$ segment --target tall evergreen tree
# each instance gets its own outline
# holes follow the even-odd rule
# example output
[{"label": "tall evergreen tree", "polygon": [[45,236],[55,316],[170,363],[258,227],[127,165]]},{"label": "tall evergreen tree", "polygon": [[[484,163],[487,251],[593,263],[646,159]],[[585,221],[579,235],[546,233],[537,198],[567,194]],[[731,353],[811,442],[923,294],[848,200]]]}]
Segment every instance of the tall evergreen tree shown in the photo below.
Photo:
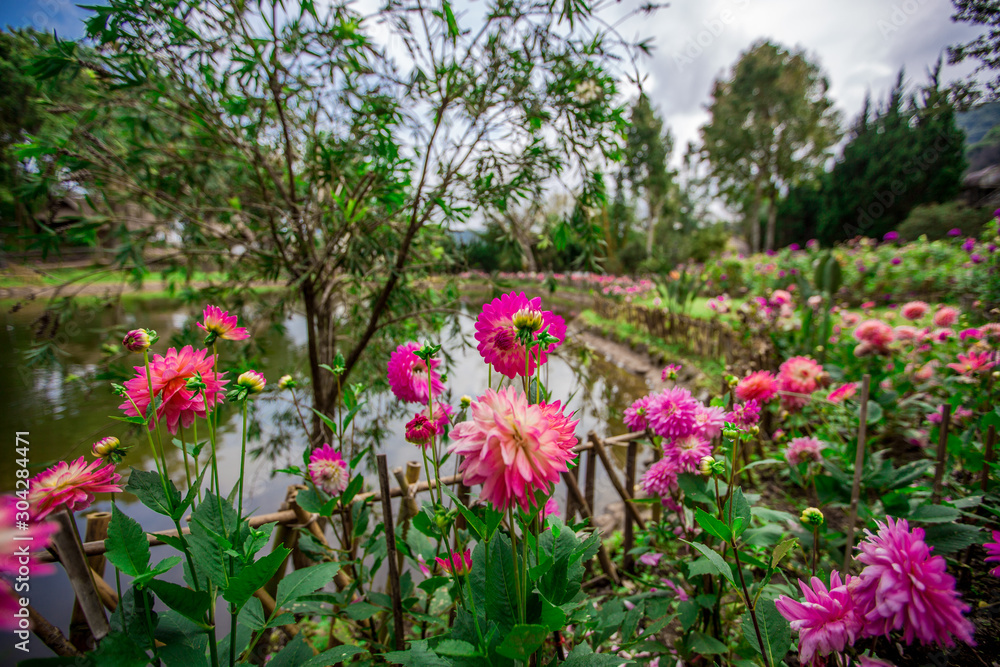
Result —
[{"label": "tall evergreen tree", "polygon": [[667,204],[673,176],[668,167],[668,161],[673,148],[673,140],[669,130],[664,131],[662,120],[657,115],[645,93],[641,93],[631,109],[630,124],[626,136],[625,159],[625,173],[635,195],[644,199],[647,209],[646,238],[646,256],[652,254],[655,229]]}]

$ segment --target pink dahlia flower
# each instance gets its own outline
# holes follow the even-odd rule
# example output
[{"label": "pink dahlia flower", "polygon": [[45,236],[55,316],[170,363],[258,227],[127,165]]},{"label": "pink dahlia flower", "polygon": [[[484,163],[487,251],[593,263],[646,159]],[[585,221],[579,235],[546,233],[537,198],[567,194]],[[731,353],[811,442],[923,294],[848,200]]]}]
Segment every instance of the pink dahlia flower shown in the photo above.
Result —
[{"label": "pink dahlia flower", "polygon": [[675,461],[667,458],[661,458],[650,466],[641,480],[641,484],[646,493],[652,496],[669,497],[672,491],[676,490],[678,470]]},{"label": "pink dahlia flower", "polygon": [[388,363],[387,376],[392,393],[401,401],[427,404],[429,391],[435,398],[444,392],[444,386],[439,377],[436,369],[441,363],[441,359],[430,358],[430,367],[415,353],[422,348],[419,343],[411,341],[400,345],[391,355]]},{"label": "pink dahlia flower", "polygon": [[[8,496],[0,498],[0,575],[17,576],[22,565],[16,552],[19,547],[27,545],[32,553],[43,550],[49,545],[52,534],[58,531],[58,525],[50,521],[42,521],[34,516],[25,523],[27,527],[23,530],[17,527],[18,518],[17,499]],[[31,559],[30,568],[33,575],[47,574],[55,569],[50,565],[38,563]]]},{"label": "pink dahlia flower", "polygon": [[882,354],[888,352],[888,345],[894,340],[894,329],[888,324],[876,319],[869,319],[859,324],[853,333],[855,339],[875,352]]},{"label": "pink dahlia flower", "polygon": [[656,434],[666,438],[676,438],[691,434],[696,429],[696,412],[701,403],[691,395],[690,391],[682,387],[674,387],[653,396],[648,407],[648,420],[652,429]]},{"label": "pink dahlia flower", "polygon": [[203,312],[203,321],[196,324],[209,334],[225,340],[236,341],[247,339],[251,336],[246,328],[237,326],[238,320],[237,315],[231,315],[217,306],[207,305]]},{"label": "pink dahlia flower", "polygon": [[930,556],[931,548],[924,542],[924,531],[920,528],[909,529],[907,521],[887,517],[886,523],[877,522],[878,532],[874,534],[866,529],[866,537],[857,547],[861,552],[855,559],[866,566],[851,585],[856,604],[864,615],[866,636],[886,635],[895,630],[902,630],[905,643],[912,643],[916,638],[923,644],[937,642],[949,646],[954,645],[954,637],[974,645],[972,623],[962,615],[969,610],[955,589],[955,580],[946,571],[946,560],[941,556]]},{"label": "pink dahlia flower", "polygon": [[726,421],[732,422],[739,428],[746,429],[758,423],[760,419],[760,414],[761,410],[760,405],[756,400],[750,400],[742,404],[736,404],[733,409],[726,417]]},{"label": "pink dahlia flower", "polygon": [[716,406],[707,407],[700,403],[695,413],[695,432],[705,438],[710,439],[716,438],[721,432],[724,426],[726,419],[726,413],[723,408]]},{"label": "pink dahlia flower", "polygon": [[922,301],[912,301],[903,305],[900,311],[903,317],[909,320],[914,321],[921,319],[928,311],[929,307],[928,304]]},{"label": "pink dahlia flower", "polygon": [[633,402],[624,412],[623,420],[626,426],[633,432],[643,432],[649,425],[648,416],[649,406],[652,396],[647,395]]},{"label": "pink dahlia flower", "polygon": [[777,394],[778,388],[777,379],[770,371],[761,370],[752,373],[740,380],[734,391],[737,398],[742,401],[756,400],[758,403],[765,404]]},{"label": "pink dahlia flower", "polygon": [[431,419],[426,408],[419,413],[430,421],[433,425],[436,436],[442,436],[445,430],[445,426],[450,422],[450,417],[455,412],[450,404],[435,401],[433,405],[433,419]]},{"label": "pink dahlia flower", "polygon": [[984,336],[982,329],[976,328],[968,328],[959,332],[959,338],[961,341],[972,340],[981,340]]},{"label": "pink dahlia flower", "polygon": [[[484,305],[475,325],[476,330],[475,337],[479,342],[477,349],[488,364],[492,364],[500,373],[510,378],[533,373],[536,362],[536,354],[534,350],[526,362],[524,347],[517,340],[517,327],[514,321],[516,315],[525,313],[537,316],[532,319],[541,323],[535,329],[534,340],[540,331],[548,327],[548,333],[562,341],[566,338],[566,327],[562,318],[549,311],[541,311],[541,297],[530,299],[523,293],[512,293],[501,296]],[[540,363],[544,364],[548,357],[560,343],[553,343],[541,351]]]},{"label": "pink dahlia flower", "polygon": [[332,448],[328,443],[324,443],[322,447],[317,448],[311,453],[308,468],[311,479],[316,486],[322,489],[331,496],[338,496],[347,488],[349,481],[349,473],[347,464],[339,453]]},{"label": "pink dahlia flower", "polygon": [[813,576],[811,580],[812,588],[800,580],[799,585],[805,600],[800,602],[782,594],[774,601],[779,612],[791,624],[791,629],[799,634],[799,663],[804,664],[818,664],[816,659],[831,653],[840,653],[853,644],[863,629],[863,621],[849,590],[852,585],[852,578],[848,575],[846,583],[842,581],[839,573],[835,569],[830,575],[829,590],[820,579]]},{"label": "pink dahlia flower", "polygon": [[909,342],[918,340],[920,333],[917,328],[909,325],[899,325],[894,328],[894,337],[896,340]]},{"label": "pink dahlia flower", "polygon": [[786,460],[790,465],[794,466],[807,461],[818,461],[822,459],[822,452],[826,444],[813,437],[799,437],[791,439],[784,453]]},{"label": "pink dahlia flower", "polygon": [[471,571],[472,561],[471,550],[468,549],[463,552],[452,552],[449,558],[436,557],[435,560],[441,569],[446,572],[458,576],[467,574]]},{"label": "pink dahlia flower", "polygon": [[833,403],[839,403],[855,396],[857,389],[857,383],[851,382],[840,385],[833,389],[828,396],[828,400]]},{"label": "pink dahlia flower", "polygon": [[551,496],[546,502],[543,511],[543,517],[554,516],[558,517],[561,515],[559,507],[557,501]]},{"label": "pink dahlia flower", "polygon": [[996,365],[992,358],[992,354],[988,352],[977,352],[970,348],[967,354],[958,354],[958,362],[946,365],[962,375],[970,375],[987,371]]},{"label": "pink dahlia flower", "polygon": [[463,456],[460,467],[465,485],[483,484],[482,497],[503,512],[516,504],[526,511],[537,503],[536,496],[548,494],[575,455],[573,448],[578,442],[573,432],[578,422],[564,415],[560,403],[531,405],[524,396],[511,386],[499,391],[489,390],[470,405],[471,419],[457,424],[451,432],[453,442],[447,451]]},{"label": "pink dahlia flower", "polygon": [[798,410],[810,401],[808,396],[818,388],[823,371],[822,366],[810,357],[798,356],[787,360],[779,366],[778,383],[779,390],[783,392],[781,398],[782,406],[791,411]]},{"label": "pink dahlia flower", "polygon": [[[995,562],[1000,563],[1000,531],[992,531],[992,542],[986,542],[983,546],[988,555],[984,560],[986,562]],[[1000,577],[1000,565],[990,570],[990,574],[996,577]]]},{"label": "pink dahlia flower", "polygon": [[933,320],[934,325],[941,328],[948,328],[957,322],[959,313],[954,307],[943,306],[938,309],[934,315]]},{"label": "pink dahlia flower", "polygon": [[427,447],[430,443],[436,429],[433,423],[427,418],[425,414],[421,413],[413,417],[405,426],[405,440],[420,447]]},{"label": "pink dahlia flower", "polygon": [[96,460],[88,464],[82,456],[72,462],[61,461],[32,478],[29,483],[28,501],[34,521],[40,521],[51,513],[64,507],[71,512],[84,510],[92,504],[96,493],[115,493],[123,491],[117,483],[122,476],[115,472],[115,465]]},{"label": "pink dahlia flower", "polygon": [[711,442],[705,437],[696,433],[676,438],[668,442],[664,447],[665,457],[673,461],[676,469],[682,472],[694,472],[698,470],[702,459],[711,456],[713,449]]},{"label": "pink dahlia flower", "polygon": [[[214,355],[207,355],[207,350],[194,351],[191,346],[185,346],[179,351],[171,347],[165,356],[156,354],[150,362],[150,375],[153,393],[163,400],[156,411],[158,421],[165,424],[170,432],[176,434],[180,425],[187,429],[194,421],[195,417],[206,417],[205,399],[211,407],[224,401],[223,387],[229,382],[221,378],[226,374],[213,371]],[[150,403],[149,388],[145,366],[135,366],[136,376],[124,383],[130,399],[119,406],[128,416],[144,416]],[[199,374],[206,387],[203,392],[187,389],[187,381]],[[150,419],[149,429],[155,427]]]}]

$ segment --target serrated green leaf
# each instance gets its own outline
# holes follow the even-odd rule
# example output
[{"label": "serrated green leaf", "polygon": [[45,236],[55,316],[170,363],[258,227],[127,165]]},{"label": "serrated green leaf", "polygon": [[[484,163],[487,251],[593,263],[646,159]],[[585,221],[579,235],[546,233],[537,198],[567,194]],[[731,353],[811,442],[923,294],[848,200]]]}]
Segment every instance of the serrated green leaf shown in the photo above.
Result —
[{"label": "serrated green leaf", "polygon": [[229,585],[223,590],[223,598],[234,605],[240,610],[252,596],[255,592],[266,585],[285,561],[286,556],[291,553],[289,549],[279,545],[268,555],[250,564],[229,580]]},{"label": "serrated green leaf", "polygon": [[797,542],[797,538],[790,538],[779,543],[775,548],[772,554],[771,565],[771,569],[776,569],[781,560],[794,548]]},{"label": "serrated green leaf", "polygon": [[287,607],[289,603],[301,596],[310,594],[332,580],[341,567],[336,563],[323,563],[291,572],[282,579],[277,587],[276,602],[277,609]]},{"label": "serrated green leaf", "polygon": [[105,542],[106,558],[124,574],[135,577],[149,571],[150,549],[145,533],[137,522],[126,515],[115,504],[112,509],[112,518],[108,527],[108,536]]},{"label": "serrated green leaf", "polygon": [[328,667],[331,665],[339,665],[355,655],[366,653],[366,649],[353,645],[341,645],[323,652],[304,662],[300,667]]},{"label": "serrated green leaf", "polygon": [[758,642],[751,617],[749,611],[744,614],[742,624],[743,635],[746,641],[759,652],[763,654],[766,649],[770,665],[779,665],[791,646],[791,633],[790,624],[778,611],[773,601],[762,597],[756,604],[755,610],[762,641],[764,645],[763,650]]},{"label": "serrated green leaf", "polygon": [[725,562],[719,554],[705,545],[698,543],[687,542],[706,557],[718,573],[722,575],[734,588],[737,588],[733,576],[732,570],[729,565]]},{"label": "serrated green leaf", "polygon": [[173,517],[174,511],[181,502],[180,493],[170,480],[166,480],[166,490],[159,474],[151,471],[142,471],[132,468],[130,473],[128,482],[124,490],[137,496],[144,505],[155,512],[164,516]]},{"label": "serrated green leaf", "polygon": [[434,649],[436,653],[443,656],[456,657],[473,657],[479,654],[476,649],[472,644],[461,640],[447,639],[438,644]]},{"label": "serrated green leaf", "polygon": [[544,644],[549,632],[545,626],[530,624],[520,624],[514,626],[497,648],[497,653],[505,657],[526,662],[532,653]]},{"label": "serrated green leaf", "polygon": [[210,595],[205,591],[195,591],[170,582],[154,579],[147,584],[148,588],[167,606],[193,622],[201,624],[205,622],[205,617],[210,605]]},{"label": "serrated green leaf", "polygon": [[706,532],[727,543],[732,538],[732,531],[727,525],[715,517],[699,507],[696,510],[695,520]]}]

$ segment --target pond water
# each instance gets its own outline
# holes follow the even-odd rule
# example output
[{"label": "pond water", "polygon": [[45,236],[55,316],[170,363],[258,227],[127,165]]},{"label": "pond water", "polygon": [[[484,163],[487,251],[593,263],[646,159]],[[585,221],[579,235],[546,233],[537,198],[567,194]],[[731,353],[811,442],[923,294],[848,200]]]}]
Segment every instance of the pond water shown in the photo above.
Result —
[{"label": "pond water", "polygon": [[[82,311],[61,334],[61,365],[28,365],[25,360],[40,307],[29,307],[0,315],[4,338],[0,352],[0,431],[14,449],[15,432],[27,432],[34,473],[55,461],[85,456],[89,461],[92,442],[111,434],[132,448],[122,468],[156,469],[144,433],[109,416],[122,414],[109,383],[130,364],[141,363],[141,357],[102,353],[102,344],[119,345],[118,331],[135,327],[154,328],[162,338],[155,348],[161,352],[186,331],[200,314],[199,309],[174,302],[143,300],[97,311]],[[307,367],[305,317],[294,313],[278,326],[254,327],[254,343],[260,347],[259,368],[269,380],[268,390],[253,402],[251,449],[258,455],[247,459],[245,507],[259,514],[277,511],[295,477],[274,470],[301,463],[305,443],[289,393],[277,391],[277,379],[287,372],[301,377]],[[582,440],[591,429],[604,436],[625,432],[620,418],[625,407],[648,391],[644,381],[575,344],[570,337],[544,368],[552,397],[563,401],[579,420],[577,435]],[[477,396],[488,386],[488,368],[473,345],[474,319],[484,299],[469,297],[455,320],[438,334],[447,352],[447,386],[454,406],[462,395]],[[413,415],[412,407],[403,405],[387,390],[369,392],[355,428],[387,458],[391,468],[420,458],[418,449],[403,440],[404,425]],[[65,630],[69,623],[71,588],[60,567],[54,575],[32,580],[31,603],[53,623]],[[239,477],[241,417],[237,410],[222,411],[218,448],[222,489],[231,489]],[[119,497],[120,508],[150,531],[174,528],[168,519],[146,509],[127,493]],[[15,455],[0,457],[0,490],[9,494],[15,483]],[[171,477],[184,489],[184,462],[179,449],[167,446]],[[571,321],[578,305],[547,298],[543,302]],[[597,486],[597,507],[602,507],[614,494],[608,479],[600,477]],[[236,360],[230,343],[220,344],[220,370]],[[9,644],[0,647],[0,664],[11,664],[28,656],[7,653]],[[33,640],[31,658],[51,654],[38,639]],[[168,546],[153,549],[153,563],[173,553]],[[110,499],[100,498],[93,509],[110,510]],[[367,475],[366,489],[377,486],[377,475]],[[299,399],[308,402],[307,389],[298,389]],[[563,506],[566,493],[560,490],[555,497]],[[179,581],[181,567],[170,572]],[[113,583],[111,566],[105,576]]]}]

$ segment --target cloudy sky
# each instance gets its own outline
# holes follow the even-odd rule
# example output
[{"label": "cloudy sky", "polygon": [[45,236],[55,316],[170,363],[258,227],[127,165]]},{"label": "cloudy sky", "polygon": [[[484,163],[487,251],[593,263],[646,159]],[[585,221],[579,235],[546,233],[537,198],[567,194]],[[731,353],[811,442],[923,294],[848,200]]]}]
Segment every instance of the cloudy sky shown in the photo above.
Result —
[{"label": "cloudy sky", "polygon": [[[670,6],[649,17],[630,20],[621,27],[624,37],[650,37],[654,39],[655,54],[641,63],[647,77],[643,85],[674,134],[678,153],[698,136],[698,129],[708,118],[706,109],[713,80],[725,76],[742,51],[759,38],[769,38],[789,47],[802,46],[829,76],[832,97],[847,123],[859,112],[866,91],[881,99],[892,84],[900,67],[905,67],[909,82],[920,83],[926,79],[926,72],[948,45],[968,39],[979,33],[976,27],[951,22],[952,4],[947,0],[671,0]],[[0,0],[0,25],[26,26],[55,30],[71,39],[82,35],[82,19],[87,13],[69,0]],[[971,65],[945,68],[945,80],[962,77],[972,69]],[[457,10],[464,4],[473,16],[482,5],[478,0],[452,0]],[[640,5],[639,0],[622,0],[618,6],[623,10]]]}]

